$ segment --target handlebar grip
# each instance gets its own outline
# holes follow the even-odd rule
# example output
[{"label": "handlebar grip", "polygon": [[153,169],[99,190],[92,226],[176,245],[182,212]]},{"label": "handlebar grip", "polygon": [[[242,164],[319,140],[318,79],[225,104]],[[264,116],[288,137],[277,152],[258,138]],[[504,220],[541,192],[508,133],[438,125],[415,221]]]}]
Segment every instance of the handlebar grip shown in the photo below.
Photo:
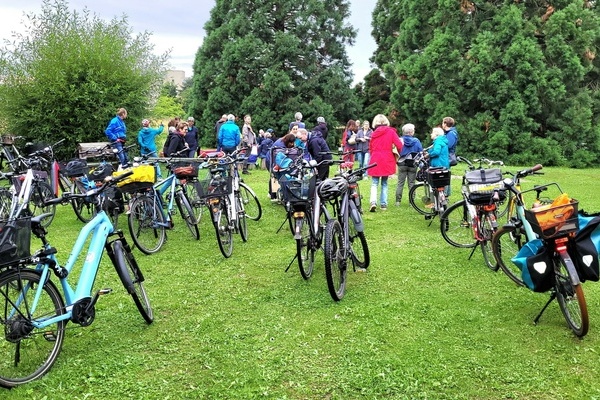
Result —
[{"label": "handlebar grip", "polygon": [[535,172],[543,168],[544,167],[540,164],[539,164],[535,165],[535,166],[531,168],[531,172]]}]

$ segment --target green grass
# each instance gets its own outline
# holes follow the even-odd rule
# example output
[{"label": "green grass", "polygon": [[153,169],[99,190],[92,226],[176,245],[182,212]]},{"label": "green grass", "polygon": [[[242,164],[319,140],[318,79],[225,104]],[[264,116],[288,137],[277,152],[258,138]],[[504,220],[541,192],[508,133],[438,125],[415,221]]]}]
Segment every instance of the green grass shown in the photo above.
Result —
[{"label": "green grass", "polygon": [[[208,221],[201,221],[201,241],[193,241],[181,222],[170,232],[164,250],[149,257],[135,251],[147,279],[146,287],[156,314],[154,324],[147,326],[124,291],[106,256],[96,286],[114,288],[113,294],[100,298],[95,323],[85,329],[70,324],[63,350],[51,371],[43,379],[1,394],[6,399],[100,399],[218,399],[225,398],[314,399],[578,399],[600,398],[597,350],[600,346],[600,292],[596,283],[584,284],[592,328],[586,337],[579,341],[568,329],[556,302],[549,307],[536,327],[531,323],[548,297],[515,286],[501,273],[488,271],[478,250],[469,261],[469,249],[452,248],[440,237],[438,219],[430,225],[405,202],[393,208],[395,181],[390,184],[389,210],[364,215],[372,262],[368,273],[349,273],[346,297],[339,303],[330,300],[323,271],[323,255],[319,252],[313,278],[303,282],[295,263],[285,272],[295,252],[295,243],[285,227],[276,233],[284,218],[283,208],[267,200],[267,172],[255,171],[244,179],[257,191],[265,211],[261,222],[249,221],[249,241],[243,244],[237,235],[232,258],[223,259]],[[522,186],[556,181],[588,211],[600,211],[600,201],[593,186],[600,170],[574,170],[547,168],[544,176],[529,177]],[[61,206],[48,236],[64,261],[81,226],[70,208]],[[362,180],[363,205],[368,203],[369,183]],[[460,192],[460,179],[454,179],[453,201]]]}]

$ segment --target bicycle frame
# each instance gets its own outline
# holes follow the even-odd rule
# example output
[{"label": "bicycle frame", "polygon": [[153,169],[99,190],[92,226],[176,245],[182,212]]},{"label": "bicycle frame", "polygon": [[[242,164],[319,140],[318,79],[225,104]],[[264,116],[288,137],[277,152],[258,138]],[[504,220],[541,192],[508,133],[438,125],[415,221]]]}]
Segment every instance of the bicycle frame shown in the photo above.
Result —
[{"label": "bicycle frame", "polygon": [[172,219],[172,214],[173,206],[175,199],[175,193],[179,184],[179,182],[175,175],[171,173],[166,179],[160,182],[155,183],[153,187],[155,200],[154,201],[158,203],[160,211],[164,209],[163,208],[164,200],[162,196],[168,191],[170,190],[170,195],[167,202],[166,207],[167,212],[162,211],[164,217],[165,223],[158,225],[169,227]]},{"label": "bicycle frame", "polygon": [[[90,297],[107,239],[114,231],[112,223],[104,211],[101,211],[89,222],[82,228],[65,265],[61,267],[49,243],[44,243],[44,249],[49,253],[47,257],[51,262],[55,262],[58,269],[62,271],[59,280],[64,293],[67,307],[64,314],[33,321],[33,325],[39,329],[43,328],[59,321],[72,319],[73,305],[79,300]],[[68,282],[68,277],[82,253],[90,235],[91,235],[78,281],[74,287]],[[36,264],[35,270],[40,273],[40,281],[43,282],[50,278],[51,271],[50,262]],[[33,305],[29,308],[34,312],[43,290],[43,285],[38,285]]]}]

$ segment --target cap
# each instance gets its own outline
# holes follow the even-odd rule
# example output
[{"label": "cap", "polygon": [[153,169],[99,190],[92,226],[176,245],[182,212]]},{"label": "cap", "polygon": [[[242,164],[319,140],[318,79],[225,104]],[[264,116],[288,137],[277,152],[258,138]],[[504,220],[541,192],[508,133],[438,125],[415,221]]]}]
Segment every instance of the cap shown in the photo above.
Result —
[{"label": "cap", "polygon": [[189,121],[193,122],[196,120],[194,118],[190,116],[191,117],[188,117],[187,121]]},{"label": "cap", "polygon": [[268,128],[266,132],[271,133],[273,133],[273,129],[269,128],[269,130]]},{"label": "cap", "polygon": [[142,126],[146,127],[149,126],[150,122],[148,119],[143,119],[142,122]]},{"label": "cap", "polygon": [[320,123],[324,123],[326,122],[324,118],[324,117],[321,116],[317,118],[317,122]]}]

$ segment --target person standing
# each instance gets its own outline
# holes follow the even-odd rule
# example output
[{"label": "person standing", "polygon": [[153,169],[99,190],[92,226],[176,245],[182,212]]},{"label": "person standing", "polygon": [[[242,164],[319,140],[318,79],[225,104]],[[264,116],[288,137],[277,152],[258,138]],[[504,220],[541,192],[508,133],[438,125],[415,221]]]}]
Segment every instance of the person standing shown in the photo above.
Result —
[{"label": "person standing", "polygon": [[242,148],[245,149],[245,159],[243,165],[242,174],[251,174],[248,170],[249,163],[252,148],[256,145],[256,135],[253,131],[251,124],[251,115],[244,115],[244,124],[242,128]]},{"label": "person standing", "polygon": [[344,131],[342,135],[342,146],[344,154],[343,157],[344,162],[354,163],[354,153],[353,153],[356,148],[356,143],[348,143],[353,140],[351,139],[354,135],[354,141],[356,138],[356,134],[358,127],[354,120],[349,120]]},{"label": "person standing", "polygon": [[165,157],[182,156],[187,156],[187,152],[188,146],[185,137],[188,130],[188,124],[185,122],[180,122],[173,133],[170,133],[165,148],[164,153]]},{"label": "person standing", "polygon": [[188,152],[187,157],[191,158],[195,158],[198,152],[199,148],[199,132],[195,124],[195,119],[190,116],[187,120],[187,131],[185,136],[185,140],[189,148]]},{"label": "person standing", "polygon": [[216,121],[215,125],[215,129],[216,137],[218,138],[221,126],[227,121],[227,114],[223,114],[220,119]]},{"label": "person standing", "polygon": [[298,112],[296,112],[294,118],[296,119],[290,123],[289,126],[289,130],[293,129],[292,128],[292,125],[295,124],[299,127],[297,128],[305,128],[305,123],[301,121],[303,117],[302,113]]},{"label": "person standing", "polygon": [[415,154],[424,150],[419,139],[414,137],[415,130],[415,126],[409,123],[404,125],[402,128],[403,137],[402,135],[403,148],[399,155],[400,157],[398,163],[398,182],[396,192],[396,206],[399,206],[403,195],[404,183],[408,180],[408,189],[410,190],[414,185],[416,177],[417,166],[414,163],[413,158]]},{"label": "person standing", "polygon": [[112,118],[105,130],[106,135],[113,148],[118,150],[118,156],[121,167],[126,168],[128,164],[127,152],[123,150],[123,145],[126,140],[126,126],[124,121],[127,117],[127,110],[124,108],[119,108],[115,117]]},{"label": "person standing", "polygon": [[393,151],[395,147],[398,152],[402,151],[403,145],[398,136],[396,129],[390,127],[388,118],[381,114],[377,114],[373,120],[373,126],[374,130],[371,135],[371,139],[369,147],[370,159],[371,164],[377,165],[367,170],[369,176],[372,178],[370,196],[370,212],[375,212],[377,205],[377,198],[379,182],[381,181],[381,191],[379,199],[381,210],[387,210],[388,182],[388,177],[396,173],[396,160]]},{"label": "person standing", "polygon": [[[140,146],[140,152],[142,156],[157,157],[157,149],[155,141],[156,136],[160,135],[164,131],[164,126],[162,121],[158,128],[150,128],[150,121],[147,119],[142,120],[142,121],[142,127],[138,133],[138,143]],[[162,175],[158,162],[155,165],[157,179],[162,179]]]},{"label": "person standing", "polygon": [[218,145],[217,150],[230,154],[234,152],[241,141],[241,132],[239,127],[235,123],[235,115],[231,114],[227,114],[227,120],[221,127],[219,131],[217,143]]},{"label": "person standing", "polygon": [[370,125],[369,121],[365,120],[362,125],[362,127],[358,130],[356,138],[356,149],[357,151],[356,156],[358,163],[358,168],[364,167],[368,165],[368,161],[369,142],[371,138],[372,130],[370,129]]},{"label": "person standing", "polygon": [[[330,153],[330,148],[323,137],[321,132],[317,130],[308,133],[307,146],[308,152],[314,160],[320,163],[324,160],[332,160],[332,156]],[[317,166],[318,178],[321,181],[329,178],[330,164],[324,163]]]},{"label": "person standing", "polygon": [[258,153],[258,157],[260,161],[260,167],[263,169],[268,169],[267,162],[266,164],[266,159],[274,142],[271,138],[273,130],[269,128],[264,134],[264,138],[261,142],[259,146]]},{"label": "person standing", "polygon": [[310,131],[315,132],[317,131],[320,132],[322,137],[326,140],[328,135],[328,128],[325,119],[321,116],[317,118],[317,125]]},{"label": "person standing", "polygon": [[430,136],[433,142],[432,148],[427,152],[428,154],[430,167],[442,167],[447,169],[450,167],[449,158],[449,148],[447,135],[445,135],[443,129],[438,127],[433,128]]},{"label": "person standing", "polygon": [[[458,134],[457,130],[455,126],[455,120],[451,117],[444,117],[442,123],[442,128],[447,138],[448,145],[449,159],[452,160],[452,159],[456,160],[456,150],[458,142]],[[456,165],[455,162],[451,161],[451,165]]]}]

